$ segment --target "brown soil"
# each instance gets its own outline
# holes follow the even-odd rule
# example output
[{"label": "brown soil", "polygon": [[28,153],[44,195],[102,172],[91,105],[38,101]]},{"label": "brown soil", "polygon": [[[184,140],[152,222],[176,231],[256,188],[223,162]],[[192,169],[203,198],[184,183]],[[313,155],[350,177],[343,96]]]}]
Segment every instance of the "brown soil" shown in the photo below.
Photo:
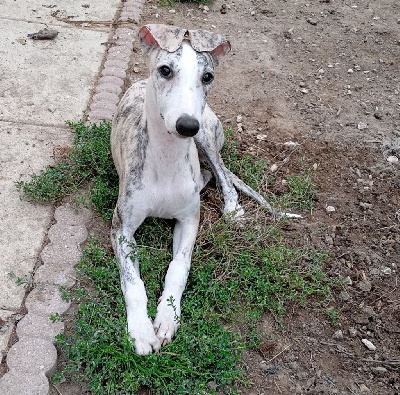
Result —
[{"label": "brown soil", "polygon": [[[241,0],[236,3],[226,2],[230,7],[224,15],[220,11],[223,1],[219,0],[208,5],[209,10],[206,14],[193,3],[176,5],[172,14],[169,8],[156,7],[158,2],[147,2],[141,23],[163,23],[195,29],[199,28],[219,32],[231,40],[232,50],[219,68],[214,87],[208,102],[227,128],[231,127],[241,141],[241,149],[277,165],[275,185],[269,187],[279,192],[281,181],[289,175],[298,175],[300,167],[318,165],[315,180],[318,191],[313,211],[302,213],[305,219],[292,222],[284,232],[287,239],[328,251],[330,256],[326,268],[330,275],[342,279],[350,277],[352,284],[338,288],[332,306],[341,312],[337,325],[332,327],[326,316],[319,311],[293,309],[285,318],[285,330],[279,330],[268,315],[260,325],[266,339],[262,351],[246,353],[244,357],[250,388],[242,388],[243,394],[395,394],[400,392],[400,365],[376,362],[400,360],[400,294],[398,284],[398,268],[400,260],[400,220],[399,165],[388,163],[387,156],[400,155],[400,24],[400,4],[395,0],[383,0],[375,5],[371,2],[328,0],[313,1]],[[148,75],[139,51],[134,60],[139,79]],[[376,352],[369,351],[362,342],[365,337],[376,346]],[[294,151],[282,144],[289,141],[300,143]],[[237,115],[242,115],[242,133],[237,132]],[[327,212],[326,206],[334,206],[335,212]]]},{"label": "brown soil", "polygon": [[[390,155],[400,157],[400,3],[396,0],[365,1],[351,0],[288,1],[284,0],[241,0],[236,3],[227,2],[227,14],[219,12],[224,1],[218,0],[208,5],[207,14],[194,3],[177,4],[172,10],[153,0],[146,3],[141,24],[161,23],[220,32],[231,41],[232,50],[218,70],[214,87],[208,102],[227,128],[231,127],[240,141],[242,150],[278,165],[272,190],[278,193],[283,190],[282,181],[289,175],[298,175],[300,167],[317,165],[315,180],[318,191],[313,211],[303,213],[304,219],[290,222],[284,231],[287,240],[330,252],[326,268],[330,275],[339,279],[349,278],[351,283],[337,288],[331,306],[340,312],[337,326],[332,326],[323,312],[295,308],[286,314],[284,330],[279,329],[267,314],[260,324],[265,340],[260,352],[245,352],[244,362],[250,386],[240,390],[244,394],[361,394],[392,395],[400,393],[400,298],[398,269],[400,264],[400,221],[399,164],[387,162]],[[131,77],[145,78],[148,73],[138,45],[133,57]],[[361,339],[369,339],[376,347],[376,351],[368,351]],[[237,132],[237,115],[242,115],[242,132]],[[298,143],[295,149],[285,146],[289,140]],[[328,213],[328,205],[336,210]]]}]

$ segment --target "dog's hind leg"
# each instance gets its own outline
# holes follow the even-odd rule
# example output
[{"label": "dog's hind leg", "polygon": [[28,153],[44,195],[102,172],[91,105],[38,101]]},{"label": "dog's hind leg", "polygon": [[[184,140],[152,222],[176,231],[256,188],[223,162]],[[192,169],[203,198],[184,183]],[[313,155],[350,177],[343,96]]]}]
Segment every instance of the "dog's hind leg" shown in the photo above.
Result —
[{"label": "dog's hind leg", "polygon": [[195,216],[189,219],[181,220],[177,220],[174,230],[173,245],[173,259],[170,264],[165,279],[165,285],[164,290],[160,298],[154,323],[154,329],[162,345],[165,345],[169,343],[179,327],[181,311],[181,300],[183,292],[185,288],[190,268],[191,257],[198,229],[200,214],[199,209]]},{"label": "dog's hind leg", "polygon": [[130,335],[135,341],[135,349],[138,354],[146,355],[154,351],[158,351],[161,346],[159,339],[155,335],[152,323],[147,314],[147,297],[144,284],[140,277],[139,264],[135,250],[135,240],[133,236],[135,231],[145,219],[145,215],[134,215],[126,210],[122,216],[118,204],[113,215],[111,236],[114,252],[120,267],[120,272],[121,286],[124,296],[126,304],[128,331]]}]

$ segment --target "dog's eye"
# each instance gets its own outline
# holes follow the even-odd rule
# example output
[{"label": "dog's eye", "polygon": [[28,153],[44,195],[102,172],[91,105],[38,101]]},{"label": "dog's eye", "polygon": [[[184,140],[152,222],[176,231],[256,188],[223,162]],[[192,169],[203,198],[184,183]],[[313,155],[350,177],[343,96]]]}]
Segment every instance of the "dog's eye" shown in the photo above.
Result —
[{"label": "dog's eye", "polygon": [[171,70],[168,66],[162,66],[159,68],[159,72],[165,77],[167,77],[171,76],[172,71]]},{"label": "dog's eye", "polygon": [[213,81],[214,77],[212,73],[206,72],[203,76],[202,80],[204,84],[205,83],[209,83]]}]

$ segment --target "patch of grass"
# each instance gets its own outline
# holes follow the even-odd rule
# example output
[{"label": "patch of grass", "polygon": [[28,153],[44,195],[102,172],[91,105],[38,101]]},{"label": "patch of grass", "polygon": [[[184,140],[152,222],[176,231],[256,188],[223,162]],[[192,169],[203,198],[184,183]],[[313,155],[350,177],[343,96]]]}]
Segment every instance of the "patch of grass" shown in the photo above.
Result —
[{"label": "patch of grass", "polygon": [[[250,155],[244,155],[239,152],[239,142],[235,140],[231,129],[225,129],[226,141],[221,153],[223,159],[226,166],[234,173],[256,191],[259,191],[267,181],[266,174],[266,170],[269,162]],[[313,180],[315,173],[314,168],[309,168],[296,175],[287,177],[287,192],[277,197],[270,193],[266,197],[270,203],[274,203],[278,206],[280,211],[301,210],[311,210],[316,192],[316,186]],[[301,162],[301,166],[304,168],[305,164]]]},{"label": "patch of grass", "polygon": [[[120,289],[118,268],[114,257],[108,254],[96,239],[86,247],[79,269],[81,283],[91,284],[83,288],[90,290],[85,295],[77,288],[70,297],[81,304],[76,316],[76,332],[70,337],[58,335],[58,344],[65,350],[70,361],[65,368],[65,372],[74,373],[77,379],[87,381],[94,394],[136,394],[140,386],[148,386],[153,394],[211,394],[240,377],[240,371],[237,365],[243,346],[238,335],[223,328],[218,315],[206,306],[202,310],[203,298],[198,294],[189,300],[192,308],[185,307],[182,324],[173,342],[162,349],[161,354],[153,354],[145,357],[135,354],[133,345],[126,332],[125,305]],[[159,258],[165,238],[164,234],[157,233],[161,241],[157,246],[160,250],[141,251],[142,264],[142,273],[149,296],[159,293],[162,280],[159,275],[166,267],[167,261],[157,263],[155,271],[150,271],[146,266],[146,254],[154,255],[152,259]],[[143,228],[157,228],[150,222]],[[155,309],[156,300],[153,296],[150,302]],[[60,379],[63,373],[58,373],[56,379]]]},{"label": "patch of grass", "polygon": [[90,199],[94,206],[101,214],[103,218],[107,220],[111,219],[118,194],[118,177],[112,159],[110,145],[110,138],[111,126],[109,122],[102,122],[98,125],[95,124],[88,126],[82,121],[77,123],[67,122],[70,127],[75,130],[75,137],[72,149],[66,163],[61,163],[53,167],[47,167],[40,175],[32,175],[29,181],[22,181],[17,183],[17,188],[21,191],[23,196],[38,202],[55,204],[66,196],[75,194],[83,185],[90,183]]},{"label": "patch of grass", "polygon": [[245,180],[246,184],[255,190],[258,191],[263,183],[265,183],[265,171],[268,165],[268,161],[262,160],[250,155],[244,155],[239,152],[239,141],[235,140],[232,131],[226,128],[225,133],[226,139],[225,144],[221,152],[222,158],[227,168],[237,175],[240,179]]},{"label": "patch of grass", "polygon": [[297,176],[291,176],[287,177],[287,184],[288,192],[284,198],[289,202],[291,207],[296,207],[302,210],[311,210],[313,207],[313,200],[316,193],[316,186],[314,182],[313,183],[314,170],[309,169],[303,173]]},{"label": "patch of grass", "polygon": [[[147,386],[154,394],[212,394],[222,390],[234,393],[234,383],[242,377],[238,364],[244,346],[257,348],[259,340],[257,324],[263,312],[269,311],[281,322],[287,302],[306,304],[309,295],[324,301],[330,297],[330,284],[321,267],[327,255],[303,248],[299,250],[286,247],[275,227],[261,225],[256,221],[238,227],[224,217],[215,223],[205,224],[200,232],[193,256],[191,272],[182,303],[181,325],[172,343],[162,349],[159,355],[154,354],[144,357],[136,355],[126,332],[125,305],[120,289],[118,268],[114,257],[95,239],[86,248],[79,267],[80,285],[71,293],[70,298],[81,305],[76,316],[76,331],[70,337],[58,336],[59,345],[66,351],[70,361],[65,368],[67,372],[72,372],[78,379],[87,381],[94,394],[134,394],[141,385]],[[165,273],[171,258],[172,233],[168,222],[149,218],[139,229],[136,235],[142,277],[145,283],[149,301],[149,314],[154,317],[158,298],[162,291]],[[242,329],[241,334],[233,332],[230,327],[237,323]]]}]

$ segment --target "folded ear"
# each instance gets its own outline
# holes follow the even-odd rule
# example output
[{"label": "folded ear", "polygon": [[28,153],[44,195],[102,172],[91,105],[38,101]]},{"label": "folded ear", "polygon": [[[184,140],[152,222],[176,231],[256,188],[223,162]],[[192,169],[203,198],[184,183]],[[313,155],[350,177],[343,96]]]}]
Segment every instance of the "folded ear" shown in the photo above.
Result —
[{"label": "folded ear", "polygon": [[220,60],[230,51],[231,47],[231,46],[229,41],[225,41],[210,52],[216,63],[218,65]]},{"label": "folded ear", "polygon": [[139,30],[139,37],[140,43],[144,52],[147,54],[153,49],[159,47],[159,45],[156,40],[153,36],[150,30],[146,25]]}]

